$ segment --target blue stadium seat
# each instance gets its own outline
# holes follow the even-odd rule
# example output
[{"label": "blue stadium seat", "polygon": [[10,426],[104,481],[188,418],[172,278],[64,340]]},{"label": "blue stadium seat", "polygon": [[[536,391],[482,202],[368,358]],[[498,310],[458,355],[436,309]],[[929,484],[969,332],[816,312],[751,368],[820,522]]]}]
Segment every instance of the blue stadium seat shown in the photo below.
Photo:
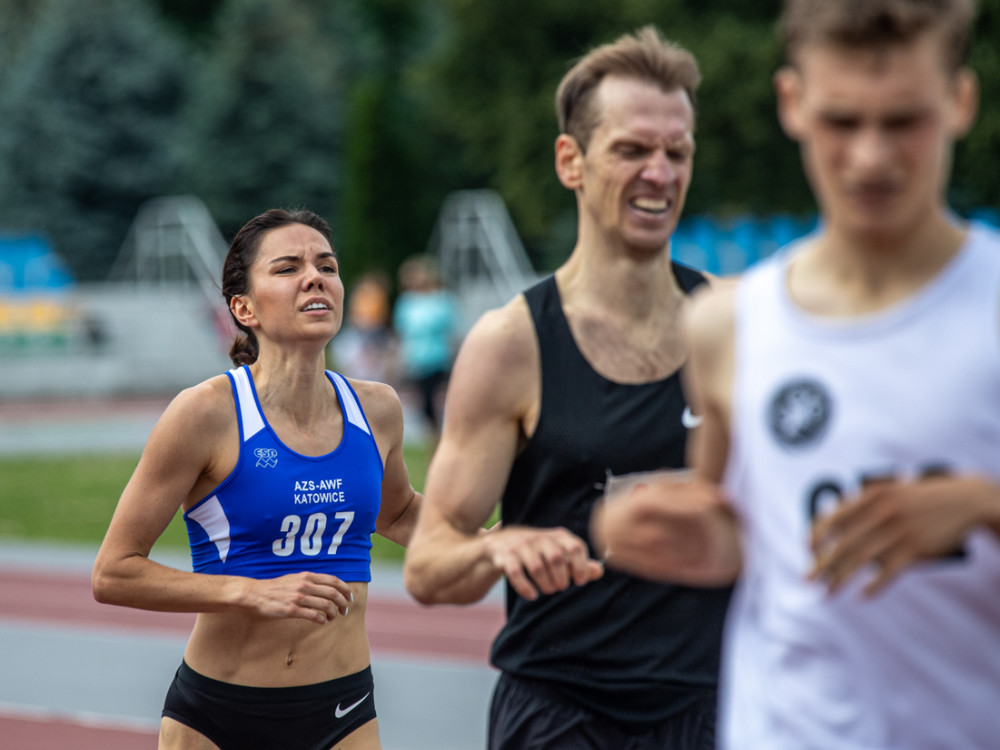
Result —
[{"label": "blue stadium seat", "polygon": [[44,238],[38,235],[6,236],[0,235],[0,294],[39,293],[39,292],[56,293],[69,290],[74,284],[75,280],[64,260],[58,255]]}]

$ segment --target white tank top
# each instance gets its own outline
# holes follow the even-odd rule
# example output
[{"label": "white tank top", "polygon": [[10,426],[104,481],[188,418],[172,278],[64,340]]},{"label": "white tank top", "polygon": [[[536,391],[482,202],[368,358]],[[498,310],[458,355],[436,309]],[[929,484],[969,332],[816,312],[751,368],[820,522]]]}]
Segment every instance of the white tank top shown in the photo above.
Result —
[{"label": "white tank top", "polygon": [[723,672],[722,747],[732,750],[915,750],[928,749],[995,750],[1000,747],[1000,541],[985,529],[972,531],[957,556],[923,563],[907,571],[875,599],[863,598],[864,573],[835,596],[806,578],[812,562],[808,541],[810,518],[857,491],[865,477],[916,477],[928,472],[973,473],[1000,480],[1000,234],[974,225],[962,250],[935,279],[903,302],[877,314],[847,319],[810,317],[790,301],[784,281],[793,248],[751,269],[739,284],[736,306],[736,366],[730,454],[724,482],[742,522],[745,569],[729,614]]}]

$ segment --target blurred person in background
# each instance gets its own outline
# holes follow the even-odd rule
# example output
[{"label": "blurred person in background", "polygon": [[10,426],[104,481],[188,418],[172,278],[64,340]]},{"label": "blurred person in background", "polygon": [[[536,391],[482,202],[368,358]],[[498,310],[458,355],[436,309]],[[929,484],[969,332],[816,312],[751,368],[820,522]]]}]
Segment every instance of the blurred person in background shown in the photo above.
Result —
[{"label": "blurred person in background", "polygon": [[[122,494],[93,568],[93,589],[97,601],[149,610],[198,613],[181,665],[165,698],[159,748],[288,749],[344,748],[374,750],[380,747],[365,617],[373,531],[405,546],[409,539],[421,498],[411,487],[402,455],[403,419],[396,393],[385,384],[349,379],[324,369],[324,350],[341,325],[344,292],[327,222],[309,211],[270,210],[248,222],[234,238],[224,264],[221,288],[240,334],[229,353],[236,368],[179,393],[152,431],[134,474]],[[179,508],[183,510],[191,545],[193,573],[151,562],[148,554]]]},{"label": "blurred person in background", "polygon": [[[680,314],[690,292],[707,280],[700,272],[671,262],[670,243],[691,181],[695,147],[695,92],[700,76],[694,57],[649,27],[588,52],[564,77],[555,96],[561,131],[555,142],[555,169],[562,184],[576,196],[578,239],[568,260],[554,274],[479,320],[462,344],[449,387],[442,438],[430,467],[422,510],[405,562],[404,575],[408,590],[422,603],[465,603],[478,600],[505,576],[508,620],[493,645],[492,662],[501,672],[491,704],[489,750],[608,750],[709,750],[714,747],[717,685],[722,624],[730,590],[655,584],[618,571],[605,571],[589,544],[587,521],[606,484],[643,472],[683,467],[688,420],[679,375],[687,356],[680,334]],[[487,535],[477,533],[500,502],[502,527]]]},{"label": "blurred person in background", "polygon": [[693,302],[687,327],[691,351],[689,391],[701,424],[692,441],[698,480],[668,486],[654,481],[608,503],[595,514],[594,529],[611,565],[662,580],[704,583],[739,582],[727,627],[723,670],[722,747],[728,750],[990,750],[1000,746],[1000,531],[1000,238],[994,230],[960,221],[945,202],[953,147],[974,123],[978,97],[977,77],[964,65],[976,6],[971,0],[787,0],[782,23],[787,63],[774,77],[781,125],[798,146],[822,215],[821,229],[752,269],[732,287],[714,289]]},{"label": "blurred person in background", "polygon": [[399,293],[393,311],[393,326],[398,337],[400,362],[404,382],[414,390],[419,400],[420,410],[431,436],[431,443],[436,442],[441,424],[440,403],[451,370],[458,338],[458,307],[453,293],[443,286],[437,261],[430,255],[411,256],[402,263],[398,271]]},{"label": "blurred person in background", "polygon": [[339,371],[349,377],[393,384],[398,381],[397,344],[391,323],[390,306],[390,283],[388,275],[380,271],[370,271],[361,276],[350,291],[347,298],[347,314],[345,324],[331,344],[333,357]]}]

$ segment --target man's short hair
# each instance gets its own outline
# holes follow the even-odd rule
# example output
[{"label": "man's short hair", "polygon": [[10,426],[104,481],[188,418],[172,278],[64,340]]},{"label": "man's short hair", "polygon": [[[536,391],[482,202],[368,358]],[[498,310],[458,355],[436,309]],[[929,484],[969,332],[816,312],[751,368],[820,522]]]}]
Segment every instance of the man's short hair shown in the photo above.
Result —
[{"label": "man's short hair", "polygon": [[780,26],[787,59],[793,64],[804,46],[815,44],[830,44],[855,49],[868,49],[909,42],[929,31],[938,31],[941,35],[949,70],[956,71],[965,64],[971,41],[972,27],[976,12],[976,0],[786,0]]},{"label": "man's short hair", "polygon": [[700,80],[700,71],[692,54],[675,43],[665,40],[654,26],[648,25],[631,34],[623,35],[615,41],[595,48],[578,61],[563,78],[556,92],[556,106],[560,131],[572,136],[582,149],[586,149],[593,131],[599,123],[601,114],[594,102],[594,93],[601,81],[607,76],[618,76],[650,82],[668,93],[683,88],[694,107],[696,90]]}]

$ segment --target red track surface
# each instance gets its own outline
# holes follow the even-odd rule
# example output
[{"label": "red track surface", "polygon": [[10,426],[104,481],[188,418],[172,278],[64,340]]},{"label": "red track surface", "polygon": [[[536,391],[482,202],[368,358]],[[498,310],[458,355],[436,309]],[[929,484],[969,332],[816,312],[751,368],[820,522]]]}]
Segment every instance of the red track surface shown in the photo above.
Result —
[{"label": "red track surface", "polygon": [[0,715],[0,746],[6,750],[53,750],[65,748],[75,750],[153,750],[157,745],[157,732],[131,730],[97,726],[59,719],[15,717]]}]

